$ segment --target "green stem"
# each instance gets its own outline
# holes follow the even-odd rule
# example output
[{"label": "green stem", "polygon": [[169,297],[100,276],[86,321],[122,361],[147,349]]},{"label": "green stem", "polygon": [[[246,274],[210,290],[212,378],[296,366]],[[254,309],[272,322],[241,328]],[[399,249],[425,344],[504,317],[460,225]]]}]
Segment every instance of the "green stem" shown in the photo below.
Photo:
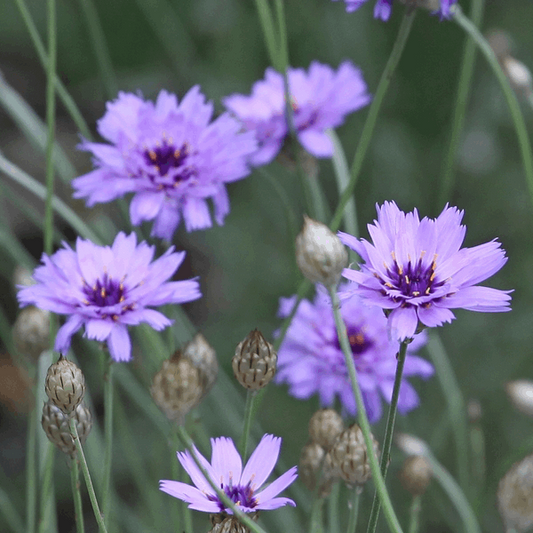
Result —
[{"label": "green stem", "polygon": [[367,455],[377,493],[379,497],[390,530],[395,533],[403,533],[399,522],[394,510],[382,476],[376,455],[374,451],[371,430],[358,381],[352,352],[347,334],[346,327],[340,312],[340,303],[335,286],[329,286],[328,290],[332,303],[337,333],[340,345],[344,355],[357,407],[357,418],[364,437]]},{"label": "green stem", "polygon": [[[55,87],[58,95],[80,132],[86,139],[91,140],[92,136],[89,128],[77,106],[63,84],[56,75],[54,78]],[[48,71],[48,57],[43,43],[24,0],[15,0],[20,13],[23,19],[37,53],[40,61],[44,69]]]},{"label": "green stem", "polygon": [[46,110],[47,134],[46,161],[46,191],[44,225],[44,252],[49,255],[52,253],[53,241],[53,213],[52,202],[54,187],[54,161],[55,115],[55,79],[57,50],[56,27],[56,9],[55,0],[47,0],[48,38],[48,49],[49,53],[47,69]]},{"label": "green stem", "polygon": [[472,37],[488,62],[500,84],[509,108],[517,135],[527,184],[532,203],[533,201],[533,155],[528,133],[524,119],[517,99],[507,77],[501,67],[496,56],[488,43],[483,36],[475,26],[462,12],[459,6],[456,4],[453,17],[456,23]]},{"label": "green stem", "polygon": [[267,0],[255,0],[255,3],[264,37],[270,61],[273,66],[277,66],[278,56],[276,42],[276,37],[272,14]]},{"label": "green stem", "polygon": [[323,512],[324,498],[315,497],[313,503],[311,511],[310,520],[309,533],[323,533],[324,528],[323,525]]},{"label": "green stem", "polygon": [[340,483],[333,483],[330,494],[327,498],[328,512],[328,533],[339,533],[340,529],[339,516],[340,518],[339,505],[340,487]]},{"label": "green stem", "polygon": [[80,490],[79,467],[78,461],[75,457],[71,462],[70,466],[71,476],[71,481],[73,496],[75,512],[75,516],[76,528],[77,533],[84,533],[85,529],[84,524],[83,512],[81,494]]},{"label": "green stem", "polygon": [[103,515],[106,523],[109,527],[110,519],[109,515],[111,499],[110,487],[113,444],[113,382],[112,378],[114,365],[110,357],[105,354],[108,359],[104,364],[106,367],[103,378],[104,386],[104,394],[105,438],[104,466],[102,496],[103,506]]},{"label": "green stem", "polygon": [[[37,408],[38,404],[35,393],[33,396],[33,404],[28,421],[27,445],[26,458],[26,527],[27,533],[35,533],[36,516],[37,494],[37,468],[36,453],[37,413]],[[34,384],[33,390],[38,385]]]},{"label": "green stem", "polygon": [[73,437],[81,467],[85,480],[89,496],[93,510],[99,529],[99,533],[107,533],[107,531],[102,514],[100,511],[87,463],[81,443],[80,443],[75,419],[71,417],[70,424],[70,429]]},{"label": "green stem", "polygon": [[10,530],[15,533],[30,533],[24,527],[22,519],[18,513],[17,509],[11,500],[8,493],[0,486],[0,512]]},{"label": "green stem", "polygon": [[353,490],[353,497],[350,508],[348,526],[347,533],[355,533],[357,524],[358,514],[359,508],[360,498],[362,491],[361,487],[356,486]]},{"label": "green stem", "polygon": [[289,64],[288,42],[287,30],[284,7],[284,0],[275,0],[275,7],[278,24],[278,29],[279,45],[277,59],[277,69],[281,72],[286,72]]},{"label": "green stem", "polygon": [[358,146],[356,150],[351,168],[351,174],[350,181],[339,201],[338,205],[330,225],[330,228],[334,231],[338,229],[342,219],[345,206],[353,195],[356,183],[373,134],[379,112],[394,72],[404,49],[408,37],[410,32],[416,10],[411,11],[407,9],[403,19],[395,42],[389,58],[381,77],[368,113]]},{"label": "green stem", "polygon": [[408,533],[418,533],[419,529],[420,520],[421,504],[421,495],[416,495],[418,496],[414,496],[411,504],[409,513],[410,519]]},{"label": "green stem", "polygon": [[[390,451],[391,449],[400,390],[408,343],[408,341],[404,341],[400,343],[399,351],[397,355],[397,365],[393,390],[388,415],[381,459],[381,472],[385,480],[388,468],[390,460]],[[368,533],[375,533],[380,511],[380,502],[375,492],[367,530]]]},{"label": "green stem", "polygon": [[47,445],[46,458],[44,463],[43,476],[40,494],[40,517],[38,529],[39,533],[50,533],[51,529],[51,513],[53,512],[52,507],[55,499],[54,497],[53,484],[54,456],[55,448],[52,443],[48,442]]},{"label": "green stem", "polygon": [[[183,479],[183,471],[179,462],[176,457],[176,452],[179,448],[179,438],[177,432],[177,428],[173,426],[171,434],[171,442],[173,450],[173,454],[171,464],[171,473],[174,479],[184,482],[187,480]],[[181,511],[185,508],[181,504],[181,502],[176,505],[177,502],[171,502],[171,521],[173,530],[178,531],[182,530]]]},{"label": "green stem", "polygon": [[[463,57],[457,88],[457,92],[449,144],[443,167],[438,200],[439,206],[443,205],[448,201],[453,190],[454,172],[454,166],[458,148],[464,125],[467,105],[471,84],[475,60],[475,42],[471,37],[467,37]],[[484,0],[473,0],[471,8],[471,15],[473,24],[478,28],[481,23],[484,7]]]},{"label": "green stem", "polygon": [[244,419],[243,431],[239,445],[243,462],[245,462],[247,457],[248,445],[249,438],[253,417],[254,408],[254,404],[256,396],[256,391],[247,390],[247,393],[245,406]]},{"label": "green stem", "polygon": [[241,523],[249,528],[253,533],[266,533],[265,530],[247,516],[236,507],[234,502],[219,488],[217,484],[209,475],[198,458],[194,449],[192,440],[183,425],[178,425],[178,435],[182,442],[188,450],[197,466],[204,477],[209,483],[219,498],[226,507],[230,508]]}]

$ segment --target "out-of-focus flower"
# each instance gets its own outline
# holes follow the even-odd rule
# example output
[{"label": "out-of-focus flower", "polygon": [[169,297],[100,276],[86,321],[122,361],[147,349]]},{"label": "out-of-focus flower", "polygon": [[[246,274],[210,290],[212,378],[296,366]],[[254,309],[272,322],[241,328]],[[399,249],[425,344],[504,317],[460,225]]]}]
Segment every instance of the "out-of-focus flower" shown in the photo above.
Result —
[{"label": "out-of-focus flower", "polygon": [[35,285],[19,288],[18,299],[21,306],[31,304],[58,314],[70,315],[67,321],[58,331],[54,348],[62,354],[69,349],[72,335],[84,325],[87,338],[107,342],[111,357],[116,361],[129,361],[131,357],[131,344],[127,327],[145,322],[158,331],[170,325],[172,321],[151,307],[169,304],[178,304],[195,300],[201,296],[197,280],[169,281],[184,260],[185,252],[175,253],[172,246],[158,259],[151,262],[156,248],[142,241],[138,246],[134,232],[128,236],[121,232],[116,237],[112,246],[100,246],[78,237],[74,251],[64,242],[64,247],[51,256],[43,254],[42,263],[34,272]]},{"label": "out-of-focus flower", "polygon": [[[331,302],[324,290],[320,288],[313,304],[305,299],[300,304],[278,352],[278,373],[275,382],[289,384],[289,394],[305,400],[317,392],[322,406],[332,406],[337,395],[344,409],[351,415],[356,414],[356,406],[344,357],[338,339]],[[345,322],[366,409],[371,422],[379,421],[382,413],[382,397],[390,404],[396,368],[396,355],[399,344],[388,337],[387,320],[379,308],[365,306],[360,298],[354,297],[342,302],[341,313]],[[409,346],[405,362],[403,377],[419,376],[425,379],[433,374],[433,366],[423,359],[412,354],[425,343],[425,337],[419,335]],[[419,400],[414,388],[403,378],[400,390],[398,409],[403,415],[418,406]],[[278,315],[283,319],[290,314],[295,302],[296,296],[289,298],[282,298]]]},{"label": "out-of-focus flower", "polygon": [[400,472],[400,479],[404,488],[414,496],[420,496],[424,494],[431,480],[432,474],[432,468],[427,458],[423,455],[414,455],[406,458]]},{"label": "out-of-focus flower", "polygon": [[[242,513],[253,513],[260,510],[271,510],[286,505],[296,506],[292,499],[276,496],[297,478],[296,467],[290,469],[262,490],[261,489],[277,462],[281,444],[281,438],[266,434],[263,437],[243,469],[241,458],[232,440],[225,437],[211,439],[212,455],[211,464],[194,448],[195,453],[211,479],[229,498]],[[177,452],[178,460],[189,475],[195,486],[173,480],[161,480],[159,489],[190,504],[189,508],[204,512],[233,514],[232,510],[226,507],[196,464],[190,452]]]},{"label": "out-of-focus flower", "polygon": [[342,297],[357,294],[368,303],[388,311],[388,322],[391,336],[400,341],[413,338],[419,326],[435,327],[452,321],[455,317],[451,309],[461,308],[482,312],[498,312],[509,311],[510,292],[476,285],[497,272],[507,261],[504,251],[496,240],[470,248],[461,248],[467,228],[461,224],[464,212],[447,205],[437,219],[430,219],[425,217],[420,221],[417,209],[409,213],[402,212],[394,202],[386,202],[381,206],[377,206],[378,219],[367,227],[373,243],[339,232],[341,241],[360,255],[364,262],[358,271],[345,268],[343,277],[355,282]]},{"label": "out-of-focus flower", "polygon": [[243,178],[249,174],[247,159],[257,148],[252,133],[241,133],[241,124],[226,112],[212,122],[213,106],[195,85],[184,97],[179,104],[176,96],[165,91],[160,92],[155,104],[136,95],[121,92],[116,100],[107,104],[107,112],[98,123],[98,132],[112,144],[83,142],[79,148],[93,153],[96,170],[73,180],[74,198],[86,198],[88,206],[114,200],[130,192],[135,194],[129,207],[132,224],[138,225],[145,220],[154,220],[151,235],[170,240],[183,217],[187,231],[209,228],[213,224],[206,199],[212,199],[216,221],[220,226],[229,212],[229,201],[225,184]]},{"label": "out-of-focus flower", "polygon": [[[371,98],[360,70],[352,65],[348,60],[341,64],[336,72],[327,65],[312,61],[308,73],[301,69],[289,68],[287,72],[294,127],[299,141],[308,152],[317,157],[332,157],[334,149],[332,142],[326,133],[327,129],[337,127],[343,123],[345,115],[355,111],[368,104]],[[235,94],[225,98],[223,102],[227,109],[242,121],[246,130],[253,131],[259,144],[258,149],[250,160],[253,165],[262,165],[272,161],[282,146],[284,139],[290,130],[286,118],[286,101],[283,75],[268,67],[265,73],[265,78],[255,83],[250,96]]]}]

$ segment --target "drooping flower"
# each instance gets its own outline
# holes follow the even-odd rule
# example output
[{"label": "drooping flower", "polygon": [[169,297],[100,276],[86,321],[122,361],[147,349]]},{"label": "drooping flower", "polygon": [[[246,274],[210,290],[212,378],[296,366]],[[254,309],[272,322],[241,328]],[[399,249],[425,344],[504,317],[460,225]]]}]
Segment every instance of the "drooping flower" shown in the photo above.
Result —
[{"label": "drooping flower", "polygon": [[364,261],[359,270],[345,269],[342,276],[356,283],[347,288],[348,294],[357,294],[371,304],[387,310],[389,329],[392,337],[401,341],[414,337],[420,324],[429,327],[437,327],[456,318],[451,309],[461,308],[483,312],[501,312],[510,310],[510,292],[476,285],[500,270],[507,260],[504,251],[496,240],[470,248],[461,248],[467,228],[461,224],[464,212],[447,205],[437,219],[430,219],[425,217],[420,221],[417,209],[409,213],[402,212],[394,202],[385,202],[381,207],[377,206],[378,219],[367,227],[373,243],[339,232],[339,236],[345,245],[357,252]]},{"label": "drooping flower", "polygon": [[[306,399],[317,393],[322,407],[332,406],[337,397],[346,413],[356,415],[356,406],[344,356],[339,344],[330,297],[322,287],[318,286],[314,302],[301,301],[278,352],[278,371],[275,382],[289,384],[289,394],[300,399]],[[382,412],[382,398],[390,404],[396,369],[396,355],[399,346],[397,342],[389,338],[387,331],[387,320],[379,308],[365,306],[360,298],[355,296],[342,302],[341,313],[346,325],[358,378],[369,420],[373,423],[380,419]],[[405,363],[403,378],[417,376],[427,379],[433,374],[432,364],[412,354],[426,342],[425,336],[420,335],[409,345]],[[418,395],[407,379],[402,379],[397,410],[404,414],[417,407],[419,403]],[[294,296],[280,299],[279,317],[284,318],[290,314],[296,300]]]},{"label": "drooping flower", "polygon": [[159,331],[170,325],[172,321],[151,307],[169,304],[178,304],[195,300],[201,296],[197,280],[168,281],[184,260],[185,252],[175,253],[172,246],[158,259],[151,262],[156,248],[144,242],[137,245],[135,233],[126,236],[122,231],[116,237],[112,246],[98,246],[88,240],[77,239],[75,251],[63,242],[64,247],[51,256],[43,254],[42,265],[37,267],[34,272],[35,286],[19,287],[18,298],[21,307],[31,304],[58,314],[70,315],[67,321],[59,330],[56,337],[55,349],[63,354],[69,349],[72,335],[85,325],[85,337],[107,343],[111,357],[116,361],[129,361],[131,357],[131,344],[127,327],[144,322]]},{"label": "drooping flower", "polygon": [[130,216],[133,224],[137,225],[146,220],[154,220],[152,236],[170,240],[183,217],[187,231],[211,227],[212,221],[207,199],[213,200],[215,221],[221,225],[229,211],[229,200],[225,184],[246,177],[250,172],[247,157],[257,149],[252,134],[241,132],[241,124],[226,112],[212,122],[213,108],[196,85],[184,97],[179,104],[176,96],[165,91],[160,92],[155,104],[136,95],[121,92],[116,100],[107,104],[107,113],[98,121],[98,132],[112,144],[83,142],[79,148],[93,153],[96,169],[73,180],[74,198],[86,198],[88,206],[111,201],[131,192],[134,196],[130,205]]},{"label": "drooping flower", "polygon": [[[457,0],[400,0],[401,2],[426,8],[432,11],[432,14],[439,14],[442,20],[444,18],[450,19],[452,14],[451,9],[454,4],[457,3]],[[380,19],[386,21],[389,19],[392,11],[393,0],[377,0],[374,9],[374,18]],[[352,12],[360,8],[368,0],[344,0],[346,5],[346,12]]]},{"label": "drooping flower", "polygon": [[[291,484],[297,477],[297,467],[293,467],[263,489],[261,489],[276,464],[281,446],[281,438],[265,434],[243,468],[241,458],[232,440],[225,437],[211,439],[212,455],[211,464],[194,448],[195,453],[211,479],[235,504],[238,509],[245,513],[253,513],[260,510],[272,510],[287,505],[295,506],[294,500],[276,496]],[[177,452],[178,460],[189,475],[195,486],[173,480],[161,480],[159,489],[190,504],[189,508],[204,512],[233,514],[232,510],[226,507],[196,464],[190,452]]]},{"label": "drooping flower", "polygon": [[[311,63],[308,73],[301,69],[288,68],[288,80],[294,126],[300,143],[311,154],[317,157],[331,157],[334,151],[332,142],[326,133],[327,129],[336,127],[342,124],[346,115],[363,107],[369,103],[371,98],[367,90],[361,71],[348,61],[343,62],[336,72],[330,67],[315,61]],[[279,151],[285,138],[290,131],[286,118],[286,101],[283,75],[267,67],[264,79],[255,83],[250,96],[234,94],[222,100],[229,111],[241,120],[247,130],[254,132],[259,145],[258,149],[250,160],[253,165],[262,165],[271,162]]]}]

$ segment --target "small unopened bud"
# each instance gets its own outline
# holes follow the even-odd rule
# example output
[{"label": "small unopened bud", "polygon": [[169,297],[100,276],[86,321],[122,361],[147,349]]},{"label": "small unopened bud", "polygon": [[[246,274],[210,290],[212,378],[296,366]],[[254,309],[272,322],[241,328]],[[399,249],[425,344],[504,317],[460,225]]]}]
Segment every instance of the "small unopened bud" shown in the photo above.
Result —
[{"label": "small unopened bud", "polygon": [[326,452],[320,445],[314,442],[309,442],[303,447],[301,452],[298,472],[299,478],[310,491],[314,491],[319,482],[319,497],[325,497],[330,493],[332,485],[336,478],[335,474],[325,460]]},{"label": "small unopened bud", "polygon": [[257,390],[266,386],[275,375],[277,360],[277,355],[271,343],[267,342],[259,330],[255,329],[242,341],[237,346],[235,354],[232,360],[232,366],[235,376],[241,385],[250,390]]},{"label": "small unopened bud", "polygon": [[25,286],[30,286],[36,283],[32,276],[32,272],[25,267],[18,264],[14,270],[13,277],[13,283],[15,287],[20,285]]},{"label": "small unopened bud", "polygon": [[400,450],[407,455],[425,455],[428,450],[428,446],[423,440],[411,435],[404,433],[397,433],[395,439],[396,444]]},{"label": "small unopened bud", "polygon": [[344,429],[344,424],[341,416],[333,409],[321,409],[312,416],[309,423],[309,435],[312,441],[318,444],[327,450],[332,446],[338,436]]},{"label": "small unopened bud", "polygon": [[516,92],[521,96],[527,98],[533,93],[533,78],[531,72],[526,65],[510,56],[503,58],[501,62],[503,68],[508,77],[511,84]]},{"label": "small unopened bud", "polygon": [[493,30],[486,35],[486,39],[489,45],[498,59],[500,61],[511,53],[512,49],[512,43],[509,34],[501,30]]},{"label": "small unopened bud", "polygon": [[523,533],[529,530],[533,525],[533,455],[529,455],[521,461],[513,465],[501,480],[498,487],[497,496],[499,510],[507,531],[514,531],[517,533]]},{"label": "small unopened bud", "polygon": [[151,394],[155,402],[168,418],[182,424],[187,413],[199,404],[204,395],[204,390],[199,369],[178,350],[169,360],[164,361],[161,370],[154,376],[151,388]]},{"label": "small unopened bud", "polygon": [[[354,424],[342,432],[328,453],[327,461],[331,466],[334,472],[347,483],[361,485],[365,483],[371,476],[370,465],[368,459],[367,451],[362,431],[357,424]],[[380,453],[377,441],[373,438],[373,450],[376,455]]]},{"label": "small unopened bud", "polygon": [[296,239],[296,260],[299,268],[305,277],[315,283],[320,282],[327,287],[336,286],[340,279],[342,272],[348,261],[348,252],[340,240],[325,224],[316,221],[305,216],[303,229]]},{"label": "small unopened bud", "polygon": [[517,381],[508,382],[505,387],[508,395],[511,401],[516,408],[523,413],[530,416],[533,416],[533,381],[527,380],[515,380]]},{"label": "small unopened bud", "polygon": [[41,423],[44,430],[49,440],[64,453],[73,458],[76,454],[76,447],[69,427],[70,419],[74,419],[81,444],[83,445],[92,428],[92,416],[90,411],[83,403],[78,405],[76,409],[69,416],[50,401],[44,404],[43,409]]},{"label": "small unopened bud", "polygon": [[[207,533],[250,533],[250,529],[242,524],[236,517],[228,515],[224,513],[210,515],[211,521],[213,528]],[[259,513],[257,512],[248,515],[248,517],[255,521],[257,521]]]},{"label": "small unopened bud", "polygon": [[218,363],[215,351],[202,334],[198,333],[194,337],[183,349],[183,357],[189,360],[199,371],[204,395],[207,394],[214,384],[218,373]]},{"label": "small unopened bud", "polygon": [[432,474],[432,470],[429,462],[424,456],[418,455],[407,457],[400,472],[400,477],[403,487],[414,496],[420,496],[424,494],[430,482]]},{"label": "small unopened bud", "polygon": [[61,355],[57,362],[51,365],[48,369],[45,381],[45,391],[51,402],[65,413],[68,414],[75,410],[83,399],[86,387],[84,375],[79,367],[73,362],[68,360]]},{"label": "small unopened bud", "polygon": [[16,351],[23,356],[34,362],[37,361],[41,353],[49,348],[50,316],[49,312],[32,306],[29,306],[21,310],[15,322],[13,329],[13,339]]}]

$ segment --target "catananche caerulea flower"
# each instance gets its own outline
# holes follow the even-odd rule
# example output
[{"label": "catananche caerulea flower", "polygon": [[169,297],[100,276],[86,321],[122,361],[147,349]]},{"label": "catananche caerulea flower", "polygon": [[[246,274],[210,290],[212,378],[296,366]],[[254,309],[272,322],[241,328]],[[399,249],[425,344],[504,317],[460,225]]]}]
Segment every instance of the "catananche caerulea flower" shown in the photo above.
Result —
[{"label": "catananche caerulea flower", "polygon": [[[367,90],[361,71],[348,61],[343,62],[336,72],[330,67],[315,61],[311,63],[309,70],[288,68],[288,81],[294,125],[299,141],[308,152],[317,157],[331,157],[333,153],[333,144],[326,133],[327,129],[337,127],[343,123],[345,115],[355,111],[368,104],[371,98]],[[247,130],[253,131],[259,144],[259,148],[250,160],[253,165],[261,165],[272,161],[279,151],[289,130],[286,118],[286,102],[283,76],[271,68],[267,68],[264,79],[255,83],[250,96],[234,94],[222,100],[229,111],[241,120]]]},{"label": "catananche caerulea flower", "polygon": [[131,221],[135,226],[146,220],[154,220],[152,236],[170,240],[183,217],[187,231],[209,228],[212,224],[207,198],[213,201],[215,221],[220,225],[229,211],[229,200],[225,184],[243,178],[249,174],[248,158],[257,148],[252,134],[241,131],[241,123],[226,112],[212,122],[213,104],[206,101],[197,85],[184,96],[179,105],[176,96],[165,91],[160,92],[155,104],[136,95],[121,92],[116,100],[107,104],[107,113],[98,121],[98,132],[112,144],[83,142],[79,148],[93,153],[96,169],[73,180],[74,198],[86,198],[88,206],[111,201],[128,193],[134,193],[130,208]]},{"label": "catananche caerulea flower", "polygon": [[369,303],[390,312],[388,319],[391,336],[400,341],[414,337],[420,322],[423,326],[432,327],[439,326],[456,318],[451,309],[460,308],[483,312],[501,312],[510,310],[510,292],[476,285],[497,272],[507,261],[504,251],[496,240],[470,248],[461,248],[467,228],[461,224],[464,212],[447,205],[437,219],[430,219],[425,217],[420,221],[417,209],[409,213],[402,212],[394,202],[386,202],[381,206],[377,206],[378,219],[367,227],[373,243],[342,232],[338,233],[342,242],[360,255],[364,262],[359,270],[345,269],[342,276],[356,283],[347,292],[359,295]]},{"label": "catananche caerulea flower", "polygon": [[157,330],[161,330],[173,323],[167,317],[150,307],[168,304],[178,304],[195,300],[201,296],[197,280],[169,281],[184,259],[185,252],[175,253],[172,246],[158,259],[152,262],[155,247],[143,242],[137,245],[135,233],[126,236],[122,231],[116,237],[112,246],[98,246],[88,240],[77,239],[75,251],[63,242],[64,247],[51,256],[43,254],[42,265],[37,267],[34,272],[35,285],[20,288],[17,296],[21,306],[32,304],[42,309],[69,316],[66,322],[58,331],[54,348],[62,354],[69,349],[72,335],[84,325],[87,338],[107,342],[111,357],[116,361],[127,361],[131,359],[131,344],[127,327],[145,322]]},{"label": "catananche caerulea flower", "polygon": [[[293,467],[263,489],[261,489],[276,464],[281,446],[281,438],[265,434],[243,469],[241,458],[232,440],[225,437],[211,439],[212,455],[211,464],[194,448],[195,453],[211,479],[235,504],[241,512],[250,513],[261,510],[271,510],[286,505],[295,506],[294,500],[276,496],[291,484],[297,477],[297,468]],[[225,506],[195,463],[189,451],[177,453],[178,460],[189,475],[195,486],[173,480],[161,480],[159,489],[190,504],[189,508],[204,512],[233,514],[233,511]]]},{"label": "catananche caerulea flower", "polygon": [[[302,299],[278,352],[278,366],[276,382],[289,384],[289,393],[297,398],[306,399],[317,393],[322,407],[332,406],[337,396],[344,410],[351,415],[356,415],[356,406],[344,356],[339,343],[330,299],[323,287],[317,286],[317,295],[313,303]],[[346,326],[361,389],[369,420],[373,423],[380,419],[382,412],[382,397],[390,404],[396,369],[396,356],[399,344],[390,338],[387,331],[387,319],[379,308],[366,306],[360,298],[355,296],[342,302],[341,313]],[[425,335],[419,335],[409,346],[406,358],[398,405],[398,409],[402,415],[418,406],[419,399],[413,387],[405,378],[413,376],[428,378],[433,374],[433,366],[425,360],[412,354],[426,342]],[[296,296],[289,298],[281,298],[279,315],[282,319],[289,315],[296,300]]]},{"label": "catananche caerulea flower", "polygon": [[[433,12],[440,14],[441,18],[451,18],[451,8],[458,0],[439,0],[426,0],[419,0],[422,5],[427,5],[428,9],[433,9],[433,4],[435,4],[435,8]],[[393,0],[377,0],[374,9],[374,17],[386,21],[389,19],[392,11]],[[363,5],[368,0],[344,0],[346,5],[346,12],[353,12]],[[408,0],[402,0],[405,4]]]}]

